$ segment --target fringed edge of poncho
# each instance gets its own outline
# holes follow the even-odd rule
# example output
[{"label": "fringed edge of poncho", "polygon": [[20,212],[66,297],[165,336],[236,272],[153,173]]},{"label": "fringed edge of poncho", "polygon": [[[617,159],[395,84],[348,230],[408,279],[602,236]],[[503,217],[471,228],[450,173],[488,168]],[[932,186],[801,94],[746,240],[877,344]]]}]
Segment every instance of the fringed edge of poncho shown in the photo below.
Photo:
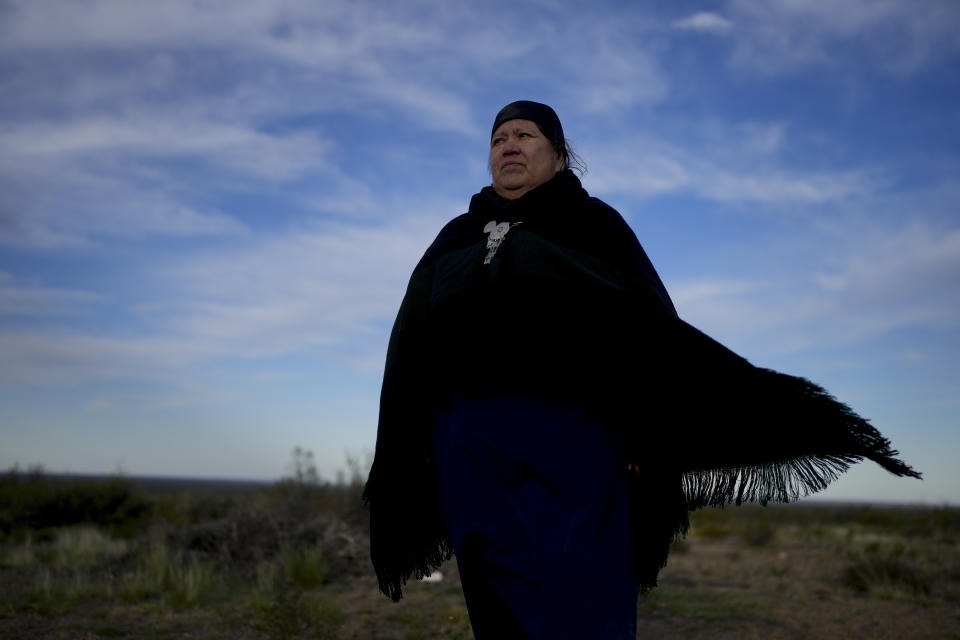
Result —
[{"label": "fringed edge of poncho", "polygon": [[[779,456],[773,455],[767,460],[751,459],[749,453],[734,463],[741,451],[738,444],[722,437],[701,449],[712,449],[715,456],[727,458],[732,463],[725,465],[684,466],[680,459],[679,494],[673,493],[674,498],[662,497],[652,503],[649,497],[659,489],[666,496],[672,495],[668,487],[646,487],[641,479],[632,496],[635,526],[651,528],[635,541],[635,569],[643,592],[656,586],[659,571],[666,566],[671,545],[686,535],[689,528],[688,512],[699,508],[771,502],[789,503],[823,490],[856,463],[868,458],[895,476],[921,478],[921,474],[896,457],[900,454],[874,426],[818,385],[806,379],[761,368],[754,368],[756,388],[769,395],[770,402],[761,405],[758,410],[769,412],[769,427],[785,425],[803,429],[803,435],[791,441],[789,434],[779,433],[782,441],[779,447],[796,453]],[[785,394],[793,400],[791,416],[779,416],[770,408]],[[748,433],[747,438],[763,438],[763,433]]]},{"label": "fringed edge of poncho", "polygon": [[[370,548],[380,591],[396,603],[403,597],[403,588],[410,579],[419,580],[429,576],[453,556],[453,548],[448,536],[439,511],[434,514],[421,514],[422,521],[417,522],[417,516],[409,514],[398,515],[384,514],[395,523],[406,523],[406,531],[395,531],[396,535],[381,538],[378,544],[383,546]],[[370,495],[365,490],[362,500],[367,509],[373,514]],[[387,507],[378,500],[378,509]]]},{"label": "fringed edge of poncho", "polygon": [[823,490],[854,464],[868,458],[896,476],[922,478],[921,474],[897,458],[899,452],[891,448],[891,443],[870,423],[818,385],[804,378],[784,374],[768,369],[757,368],[763,390],[769,390],[773,402],[782,397],[795,398],[792,408],[796,414],[771,421],[777,424],[783,422],[807,432],[800,439],[807,439],[806,445],[789,442],[790,433],[781,436],[788,441],[783,446],[797,453],[768,461],[751,461],[727,466],[683,469],[683,490],[690,509],[748,502],[790,502]]}]

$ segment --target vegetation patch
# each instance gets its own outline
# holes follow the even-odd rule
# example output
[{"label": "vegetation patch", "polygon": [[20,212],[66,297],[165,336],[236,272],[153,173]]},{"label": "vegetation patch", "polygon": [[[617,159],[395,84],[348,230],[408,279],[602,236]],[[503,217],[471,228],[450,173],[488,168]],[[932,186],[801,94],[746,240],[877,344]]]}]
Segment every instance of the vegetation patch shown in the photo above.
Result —
[{"label": "vegetation patch", "polygon": [[[275,484],[153,483],[120,478],[84,479],[47,476],[35,470],[5,474],[0,487],[0,638],[201,638],[216,640],[472,638],[472,632],[453,560],[443,566],[441,582],[411,582],[396,605],[379,594],[369,561],[369,525],[361,501],[364,466],[354,459],[336,482],[326,482],[315,472],[310,451],[296,450],[290,476]],[[689,537],[675,542],[659,588],[640,598],[637,638],[771,640],[802,637],[943,638],[959,626],[955,613],[960,594],[959,510],[802,504],[781,506],[710,509],[693,512]]]},{"label": "vegetation patch", "polygon": [[869,557],[851,563],[843,572],[843,584],[856,592],[873,594],[882,597],[896,597],[901,595],[916,596],[929,596],[932,590],[931,581],[925,572],[900,557]]}]

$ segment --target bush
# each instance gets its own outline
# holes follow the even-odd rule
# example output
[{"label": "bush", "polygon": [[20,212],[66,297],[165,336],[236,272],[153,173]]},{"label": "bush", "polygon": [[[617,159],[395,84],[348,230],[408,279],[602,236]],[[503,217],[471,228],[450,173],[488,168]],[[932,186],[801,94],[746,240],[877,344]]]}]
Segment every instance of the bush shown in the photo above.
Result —
[{"label": "bush", "polygon": [[111,538],[95,527],[86,525],[62,529],[57,532],[53,545],[54,561],[58,564],[66,566],[90,566],[95,565],[103,560],[121,556],[127,552],[128,545],[125,541]]},{"label": "bush", "polygon": [[31,529],[39,531],[72,525],[87,524],[103,527],[115,535],[131,537],[139,533],[151,514],[150,505],[133,480],[117,476],[104,479],[92,478],[61,478],[46,476],[38,468],[26,473],[13,469],[0,479],[0,534],[5,538],[23,536],[25,531]]},{"label": "bush", "polygon": [[776,529],[766,520],[761,520],[748,523],[741,535],[741,539],[749,546],[754,547],[766,547],[772,544],[776,536]]},{"label": "bush", "polygon": [[170,548],[167,544],[156,540],[142,548],[133,571],[125,574],[120,585],[121,597],[128,602],[156,597],[161,597],[179,607],[191,607],[206,601],[219,590],[220,581],[212,563],[201,558],[196,553],[186,553]]},{"label": "bush", "polygon": [[304,589],[317,585],[322,579],[322,563],[316,550],[288,550],[281,556],[281,562],[261,562],[256,569],[256,581],[251,608],[255,616],[253,626],[267,634],[269,638],[280,640],[300,636],[309,631],[312,636],[322,640],[335,638],[344,618],[342,609],[320,593],[311,592]]},{"label": "bush", "polygon": [[319,548],[289,548],[283,550],[281,554],[281,562],[287,580],[298,587],[307,589],[317,587],[327,580],[328,563]]},{"label": "bush", "polygon": [[931,591],[930,579],[920,570],[898,557],[886,556],[875,556],[853,562],[845,569],[842,579],[845,586],[860,593],[870,593],[888,597],[900,593],[911,595],[928,596]]}]

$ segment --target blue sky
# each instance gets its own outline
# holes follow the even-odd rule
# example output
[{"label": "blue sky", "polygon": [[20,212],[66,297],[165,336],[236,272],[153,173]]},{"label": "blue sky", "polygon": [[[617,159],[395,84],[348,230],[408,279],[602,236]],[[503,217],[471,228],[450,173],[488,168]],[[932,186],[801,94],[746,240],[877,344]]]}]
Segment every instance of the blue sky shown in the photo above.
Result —
[{"label": "blue sky", "polygon": [[814,379],[872,421],[926,477],[923,482],[895,479],[869,463],[860,464],[821,495],[829,499],[960,503],[960,82],[960,6],[953,0],[752,0],[628,3],[527,2],[168,1],[162,2],[0,0],[0,466],[39,464],[52,471],[270,478],[284,474],[294,445],[314,450],[322,474],[331,479],[348,454],[361,457],[374,446],[379,388],[388,332],[411,269],[443,223],[466,209],[470,196],[490,181],[485,165],[490,126],[497,109],[518,98],[551,103],[588,168],[583,185],[622,213],[645,246],[684,318],[756,363]]}]

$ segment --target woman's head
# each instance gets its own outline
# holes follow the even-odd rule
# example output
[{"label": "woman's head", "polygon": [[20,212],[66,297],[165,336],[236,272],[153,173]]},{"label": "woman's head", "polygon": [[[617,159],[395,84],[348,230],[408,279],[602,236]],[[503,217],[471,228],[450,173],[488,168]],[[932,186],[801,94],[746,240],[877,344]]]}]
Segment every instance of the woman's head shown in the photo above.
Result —
[{"label": "woman's head", "polygon": [[492,130],[489,163],[494,189],[502,198],[515,199],[550,179],[560,170],[568,168],[571,153],[566,143],[559,119],[550,106],[530,101],[518,101],[505,106],[497,115]]}]

